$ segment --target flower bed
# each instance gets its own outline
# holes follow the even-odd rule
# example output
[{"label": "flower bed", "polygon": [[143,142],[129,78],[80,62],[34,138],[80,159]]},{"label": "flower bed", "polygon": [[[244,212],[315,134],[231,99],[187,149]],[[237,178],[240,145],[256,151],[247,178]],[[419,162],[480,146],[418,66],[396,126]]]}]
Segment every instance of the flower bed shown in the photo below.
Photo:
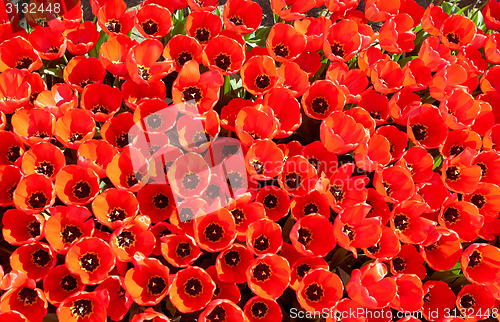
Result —
[{"label": "flower bed", "polygon": [[[500,178],[499,174],[500,108],[500,2],[492,0],[477,8],[444,2],[424,8],[413,1],[366,0],[364,11],[356,10],[359,1],[271,1],[275,24],[262,27],[262,7],[250,0],[230,0],[220,7],[216,1],[145,1],[130,11],[123,0],[90,1],[95,20],[83,22],[82,4],[76,0],[23,2],[0,0],[0,205],[3,237],[0,243],[0,320],[8,321],[291,321],[312,320],[341,321],[474,321],[498,318],[500,295]],[[318,17],[306,17],[305,12],[324,5]],[[17,25],[23,15],[28,28]]]}]

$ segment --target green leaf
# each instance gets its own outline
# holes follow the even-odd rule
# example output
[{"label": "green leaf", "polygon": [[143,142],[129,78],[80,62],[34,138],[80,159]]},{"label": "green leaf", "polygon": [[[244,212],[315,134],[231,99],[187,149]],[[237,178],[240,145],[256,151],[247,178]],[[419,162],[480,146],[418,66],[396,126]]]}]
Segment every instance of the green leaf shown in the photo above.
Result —
[{"label": "green leaf", "polygon": [[414,41],[415,47],[418,48],[419,48],[425,39],[429,37],[429,34],[423,29],[416,33],[416,37]]},{"label": "green leaf", "polygon": [[346,260],[346,258],[350,257],[351,256],[352,257],[351,253],[347,250],[343,248],[339,247],[334,251],[334,252],[332,257],[330,261],[330,267],[336,267],[338,266]]},{"label": "green leaf", "polygon": [[183,15],[182,10],[178,10],[174,17],[175,18],[173,23],[174,27],[166,36],[162,38],[162,42],[165,46],[171,38],[176,35],[181,34],[185,35],[186,33],[185,26],[187,18],[186,16],[186,19]]},{"label": "green leaf", "polygon": [[232,74],[234,75],[230,75],[230,83],[232,90],[237,90],[241,88],[242,88],[242,82],[241,77],[237,74]]},{"label": "green leaf", "polygon": [[109,37],[109,35],[105,33],[105,32],[101,30],[100,33],[100,37],[94,48],[88,53],[89,57],[93,57],[97,58],[99,57],[99,53],[100,47],[103,43],[107,41]]},{"label": "green leaf", "polygon": [[229,75],[226,75],[224,78],[224,87],[223,91],[224,95],[228,94],[230,92],[231,88],[230,80]]},{"label": "green leaf", "polygon": [[100,193],[101,193],[105,190],[106,184],[106,183],[103,179],[100,183],[99,188],[100,186]]},{"label": "green leaf", "polygon": [[341,268],[337,268],[338,274],[342,281],[344,285],[348,285],[347,284],[349,281],[351,276],[345,271]]},{"label": "green leaf", "polygon": [[480,29],[484,31],[486,30],[486,26],[484,22],[484,18],[480,10],[478,8],[473,14],[472,12],[470,19],[474,22],[478,29]]},{"label": "green leaf", "polygon": [[447,14],[452,14],[456,13],[461,9],[455,3],[443,2],[441,5],[442,8],[444,12],[449,13]]},{"label": "green leaf", "polygon": [[410,57],[405,57],[397,61],[397,62],[400,66],[402,68],[410,61],[418,57],[419,56],[408,56]]},{"label": "green leaf", "polygon": [[169,298],[167,296],[166,300],[166,304],[165,302],[167,310],[170,312],[171,316],[175,316],[176,311],[177,311],[176,307],[172,304]]},{"label": "green leaf", "polygon": [[442,162],[442,157],[443,156],[439,155],[434,158],[434,165],[433,170],[434,170],[441,166]]},{"label": "green leaf", "polygon": [[471,3],[470,5],[468,5],[458,10],[455,14],[463,15],[462,14],[462,13],[469,9],[472,5]]},{"label": "green leaf", "polygon": [[256,45],[261,47],[265,47],[267,38],[271,28],[270,26],[265,26],[267,27],[262,27],[258,29],[253,33],[251,34],[247,40],[247,42],[256,44]]},{"label": "green leaf", "polygon": [[58,66],[58,67],[49,68],[45,68],[42,72],[48,75],[58,78],[63,78],[63,67]]},{"label": "green leaf", "polygon": [[283,227],[282,233],[284,242],[288,242],[290,240],[289,237],[290,232],[295,222],[292,216],[289,216]]}]

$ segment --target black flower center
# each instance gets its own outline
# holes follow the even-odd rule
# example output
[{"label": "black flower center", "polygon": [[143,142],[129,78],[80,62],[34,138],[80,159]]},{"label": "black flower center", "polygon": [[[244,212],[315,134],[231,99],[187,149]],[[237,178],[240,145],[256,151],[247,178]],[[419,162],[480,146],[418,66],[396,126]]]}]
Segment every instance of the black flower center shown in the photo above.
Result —
[{"label": "black flower center", "polygon": [[308,271],[309,273],[309,269],[310,271],[312,267],[309,265],[305,263],[300,265],[297,268],[297,275],[301,278],[303,278]]},{"label": "black flower center", "polygon": [[149,68],[144,66],[138,66],[139,75],[143,80],[148,81],[151,76],[149,72]]},{"label": "black flower center", "polygon": [[408,228],[409,224],[409,219],[407,215],[403,214],[396,214],[394,218],[394,224],[396,229],[400,231],[404,231]]},{"label": "black flower center", "polygon": [[126,183],[128,187],[131,187],[137,184],[138,182],[138,181],[135,174],[129,174],[126,179]]},{"label": "black flower center", "polygon": [[257,281],[262,282],[266,281],[267,280],[271,277],[271,270],[269,265],[261,262],[257,264],[253,270],[252,275]]},{"label": "black flower center", "polygon": [[430,252],[431,252],[439,248],[439,241],[438,241],[434,243],[424,247],[425,251]]},{"label": "black flower center", "polygon": [[20,58],[16,63],[15,68],[20,69],[28,69],[33,62],[34,60],[30,57],[25,56],[25,57]]},{"label": "black flower center", "polygon": [[256,172],[256,173],[260,175],[263,174],[264,170],[264,166],[262,162],[258,160],[253,160],[251,163],[251,164]]},{"label": "black flower center", "polygon": [[453,32],[449,32],[446,36],[447,39],[450,43],[459,44],[460,40],[460,36]]},{"label": "black flower center", "polygon": [[336,41],[335,40],[331,46],[331,50],[333,55],[338,56],[343,58],[345,56],[344,45]]},{"label": "black flower center", "polygon": [[335,184],[330,186],[329,190],[332,194],[337,203],[342,202],[345,196],[345,192],[343,191],[342,186],[338,185],[339,184]]},{"label": "black flower center", "polygon": [[75,301],[74,300],[71,311],[73,315],[78,319],[82,319],[92,314],[93,310],[93,305],[91,300],[85,299],[79,299]]},{"label": "black flower center", "polygon": [[107,29],[111,32],[118,33],[120,33],[122,26],[120,22],[116,20],[112,19],[105,24],[105,25]]},{"label": "black flower center", "polygon": [[297,189],[301,186],[302,182],[302,178],[299,174],[295,172],[290,172],[292,173],[288,173],[285,177],[285,185],[290,189]]},{"label": "black flower center", "polygon": [[96,270],[99,266],[100,262],[99,261],[99,257],[94,253],[89,253],[89,252],[85,254],[80,258],[80,264],[82,268],[86,271],[91,273]]},{"label": "black flower center", "polygon": [[151,19],[149,19],[142,23],[142,27],[145,33],[149,35],[153,35],[157,33],[159,29],[158,27],[158,23],[155,22]]},{"label": "black flower center", "polygon": [[[369,113],[372,118],[378,120],[380,120],[382,118],[381,115],[380,111],[372,111]],[[392,152],[391,150],[390,152]]]},{"label": "black flower center", "polygon": [[228,55],[223,53],[219,53],[214,59],[214,61],[215,65],[224,71],[227,71],[231,65],[231,57]]},{"label": "black flower center", "polygon": [[189,243],[181,242],[182,243],[178,243],[176,249],[176,253],[180,258],[184,258],[190,256],[191,252],[191,247]]},{"label": "black flower center", "polygon": [[64,243],[69,244],[73,242],[77,239],[81,237],[83,234],[81,230],[77,226],[73,225],[67,225],[62,229],[61,234],[61,236],[63,240]]},{"label": "black flower center", "polygon": [[35,220],[30,223],[27,228],[28,232],[29,235],[33,238],[38,237],[40,234],[40,222]]},{"label": "black flower center", "polygon": [[12,145],[14,146],[10,146],[6,154],[6,157],[9,162],[14,163],[20,156],[21,155],[20,150],[21,150],[20,146]]},{"label": "black flower center", "polygon": [[380,250],[380,246],[378,243],[374,245],[367,248],[367,249],[370,253],[375,254]]},{"label": "black flower center", "polygon": [[269,238],[268,238],[261,234],[261,235],[257,237],[254,241],[253,247],[261,252],[264,252],[270,248],[270,245]]},{"label": "black flower center", "polygon": [[482,261],[482,253],[476,250],[474,250],[472,254],[469,257],[469,262],[468,266],[469,268],[473,268],[479,265]]},{"label": "black flower center", "polygon": [[41,131],[37,131],[31,136],[34,137],[42,138],[47,138],[48,136],[49,135],[45,132]]},{"label": "black flower center", "polygon": [[273,50],[275,55],[277,56],[281,56],[281,57],[285,58],[289,55],[289,51],[288,47],[281,43],[275,46]]},{"label": "black flower center", "polygon": [[276,208],[278,205],[278,197],[273,194],[269,194],[264,198],[263,203],[266,208],[271,210],[272,209]]},{"label": "black flower center", "polygon": [[244,24],[243,20],[238,16],[233,16],[228,19],[228,20],[232,22],[233,24],[237,26],[242,25]]},{"label": "black flower center", "polygon": [[197,102],[198,102],[202,99],[202,95],[201,90],[197,87],[192,86],[184,89],[183,92],[182,91],[184,101],[187,102],[193,100],[194,100]]},{"label": "black flower center", "polygon": [[329,106],[328,101],[323,97],[315,97],[311,102],[311,106],[313,110],[315,113],[324,115],[328,110]]},{"label": "black flower center", "polygon": [[223,228],[220,225],[216,223],[211,223],[205,228],[204,233],[205,237],[210,241],[214,243],[215,243],[219,241],[223,238],[224,232]]},{"label": "black flower center", "polygon": [[255,80],[255,85],[260,89],[265,89],[270,86],[271,82],[271,80],[269,76],[264,74],[260,74],[262,75],[257,76]]},{"label": "black flower center", "polygon": [[119,208],[114,208],[109,212],[108,217],[109,218],[111,222],[119,221],[123,221],[126,217],[126,213],[123,209]]},{"label": "black flower center", "polygon": [[312,234],[310,230],[311,229],[309,229],[302,227],[298,229],[298,242],[305,246],[309,245],[312,240]]},{"label": "black flower center", "polygon": [[421,141],[425,140],[427,137],[427,126],[420,124],[416,124],[412,126],[412,131],[416,140]]},{"label": "black flower center", "polygon": [[178,64],[182,66],[187,62],[193,59],[192,54],[184,51],[184,52],[179,53],[177,59]]},{"label": "black flower center", "polygon": [[460,145],[453,145],[450,149],[450,155],[458,155],[462,152],[464,151],[464,147]]},{"label": "black flower center", "polygon": [[53,46],[49,48],[46,50],[46,53],[58,53],[59,49],[57,47]]},{"label": "black flower center", "polygon": [[18,295],[18,299],[21,303],[22,301],[24,305],[30,305],[36,301],[38,296],[37,290],[24,287],[19,291]]},{"label": "black flower center", "polygon": [[195,37],[199,42],[203,43],[207,42],[210,38],[211,33],[210,32],[207,28],[197,28],[195,32]]},{"label": "black flower center", "polygon": [[476,302],[474,298],[471,294],[464,294],[460,300],[460,303],[463,308],[472,308],[475,306]]},{"label": "black flower center", "polygon": [[222,150],[222,154],[225,156],[228,156],[236,154],[239,150],[238,146],[236,145],[225,145]]},{"label": "black flower center", "polygon": [[36,173],[42,174],[50,178],[54,173],[54,167],[51,162],[45,161],[43,161],[39,163],[35,170]]},{"label": "black flower center", "polygon": [[391,195],[393,191],[392,192],[391,184],[387,182],[382,182],[382,184],[385,190],[387,195],[389,196]]},{"label": "black flower center", "polygon": [[73,188],[73,194],[76,198],[80,199],[84,199],[89,197],[91,193],[91,188],[89,184],[85,181],[80,181],[76,183]]},{"label": "black flower center", "polygon": [[266,316],[269,309],[267,305],[263,302],[254,302],[251,308],[252,315],[256,318],[258,318],[260,319],[265,317]]},{"label": "black flower center", "polygon": [[210,322],[217,322],[226,321],[226,312],[224,308],[222,306],[218,305],[213,309],[211,313],[206,316],[206,320]]},{"label": "black flower center", "polygon": [[43,249],[38,249],[32,253],[32,262],[37,265],[37,266],[42,267],[46,266],[51,260],[51,258],[48,252],[49,251],[47,251]]},{"label": "black flower center", "polygon": [[108,114],[109,114],[110,111],[109,110],[107,107],[100,104],[97,104],[91,108],[91,112],[95,114],[99,113]]},{"label": "black flower center", "polygon": [[152,115],[148,115],[146,119],[146,122],[149,128],[152,130],[158,129],[163,123],[163,119],[157,114],[150,114]]},{"label": "black flower center", "polygon": [[444,213],[443,216],[445,221],[449,223],[454,223],[459,219],[460,215],[460,214],[459,210],[453,207],[449,207]]},{"label": "black flower center", "polygon": [[27,202],[33,210],[34,209],[43,208],[46,204],[48,200],[44,193],[42,192],[35,192],[31,194],[30,195],[27,201]]},{"label": "black flower center", "polygon": [[148,290],[152,295],[156,295],[160,294],[164,291],[167,286],[164,279],[159,276],[155,276],[150,278],[149,282],[147,285]]},{"label": "black flower center", "polygon": [[240,225],[245,218],[245,214],[244,213],[241,209],[237,208],[231,211],[231,212],[235,220],[236,224],[236,225]]},{"label": "black flower center", "polygon": [[166,229],[163,230],[158,233],[158,236],[161,237],[166,236],[171,234],[171,231],[170,230],[166,228]]},{"label": "black flower center", "polygon": [[47,22],[46,18],[36,18],[35,21],[37,24],[43,27],[47,27],[49,26]]},{"label": "black flower center", "polygon": [[487,168],[486,164],[482,163],[478,163],[475,165],[477,165],[481,168],[482,172],[481,174],[483,177],[487,175]]},{"label": "black flower center", "polygon": [[237,189],[242,187],[243,185],[243,178],[241,174],[237,172],[229,172],[227,175],[227,179],[226,181],[229,187]]},{"label": "black flower center", "polygon": [[92,84],[95,82],[89,79],[85,79],[83,80],[78,84],[83,88],[88,85],[91,84]]},{"label": "black flower center", "polygon": [[305,293],[308,299],[313,302],[317,302],[321,300],[323,298],[324,292],[323,288],[319,285],[316,283],[312,283],[306,288]]},{"label": "black flower center", "polygon": [[344,224],[343,229],[343,233],[348,236],[349,240],[352,241],[355,239],[356,234],[353,227],[347,224]]},{"label": "black flower center", "polygon": [[74,134],[73,132],[69,138],[69,142],[73,143],[82,139],[83,139],[83,135],[81,133],[75,132]]},{"label": "black flower center", "polygon": [[61,278],[61,280],[60,285],[62,289],[68,292],[70,292],[76,288],[77,288],[78,282],[77,284],[77,279],[73,276],[69,274]]},{"label": "black flower center", "polygon": [[486,203],[486,199],[484,195],[476,193],[476,194],[473,195],[470,200],[478,209],[482,209],[484,207]]},{"label": "black flower center", "polygon": [[446,176],[447,180],[454,181],[452,182],[459,180],[461,175],[460,169],[456,166],[450,166],[446,171]]},{"label": "black flower center", "polygon": [[128,139],[128,134],[124,132],[121,133],[121,134],[117,136],[115,142],[116,142],[116,146],[121,149],[122,148],[129,144]]},{"label": "black flower center", "polygon": [[305,216],[306,215],[313,213],[317,213],[319,210],[319,209],[317,205],[313,203],[306,204],[303,211]]},{"label": "black flower center", "polygon": [[207,188],[204,194],[206,196],[211,200],[214,200],[221,195],[220,187],[215,184],[210,184]]},{"label": "black flower center", "polygon": [[169,198],[165,195],[161,193],[157,193],[153,198],[153,203],[156,208],[162,210],[168,207],[169,205]]},{"label": "black flower center", "polygon": [[197,296],[201,294],[203,289],[203,286],[199,280],[200,279],[194,278],[189,278],[184,285],[184,290],[186,294],[193,297]]},{"label": "black flower center", "polygon": [[406,267],[406,262],[403,258],[399,257],[395,257],[392,262],[393,264],[394,270],[399,273],[403,271]]},{"label": "black flower center", "polygon": [[135,236],[132,232],[128,231],[123,231],[123,232],[119,234],[116,238],[118,246],[122,248],[127,248],[135,244]]},{"label": "black flower center", "polygon": [[232,251],[228,251],[224,256],[224,261],[228,266],[233,267],[237,266],[241,260],[240,255],[237,251],[231,250]]}]

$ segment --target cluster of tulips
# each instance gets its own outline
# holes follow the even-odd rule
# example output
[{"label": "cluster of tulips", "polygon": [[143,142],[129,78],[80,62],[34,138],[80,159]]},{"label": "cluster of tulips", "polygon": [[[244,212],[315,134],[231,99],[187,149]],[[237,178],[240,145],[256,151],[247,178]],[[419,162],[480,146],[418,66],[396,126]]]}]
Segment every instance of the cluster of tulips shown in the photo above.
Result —
[{"label": "cluster of tulips", "polygon": [[[250,0],[229,0],[222,6],[215,0],[146,0],[131,11],[123,0],[90,0],[94,21],[84,21],[80,0],[32,0],[28,4],[0,0],[0,209],[2,236],[0,244],[0,320],[38,322],[52,315],[63,321],[180,321],[235,322],[288,321],[297,317],[350,322],[427,321],[450,322],[498,319],[500,296],[500,37],[500,1],[490,0],[480,7],[460,7],[446,2],[423,7],[412,0],[365,0],[364,11],[357,10],[360,0],[271,0],[273,25],[262,26],[262,6]],[[316,18],[305,14],[316,6],[323,9]]]}]

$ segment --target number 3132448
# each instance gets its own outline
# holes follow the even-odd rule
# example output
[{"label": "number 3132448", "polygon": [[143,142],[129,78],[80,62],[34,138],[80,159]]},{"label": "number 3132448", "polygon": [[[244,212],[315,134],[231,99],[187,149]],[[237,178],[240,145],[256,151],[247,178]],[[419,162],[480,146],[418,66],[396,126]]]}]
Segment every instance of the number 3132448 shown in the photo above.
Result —
[{"label": "number 3132448", "polygon": [[21,2],[14,4],[9,2],[5,3],[5,9],[8,14],[12,13],[21,12],[25,14],[30,13],[30,14],[41,13],[45,12],[57,14],[61,12],[61,3],[52,3],[49,1],[42,3],[36,3],[32,2],[28,3],[21,3]]},{"label": "number 3132448", "polygon": [[472,318],[476,317],[482,319],[486,319],[490,317],[493,318],[497,318],[499,314],[499,310],[497,308],[489,309],[485,309],[481,310],[481,308],[477,309],[471,308],[466,308],[458,309],[456,308],[450,309],[446,308],[445,311],[445,318],[452,318],[457,317]]}]

